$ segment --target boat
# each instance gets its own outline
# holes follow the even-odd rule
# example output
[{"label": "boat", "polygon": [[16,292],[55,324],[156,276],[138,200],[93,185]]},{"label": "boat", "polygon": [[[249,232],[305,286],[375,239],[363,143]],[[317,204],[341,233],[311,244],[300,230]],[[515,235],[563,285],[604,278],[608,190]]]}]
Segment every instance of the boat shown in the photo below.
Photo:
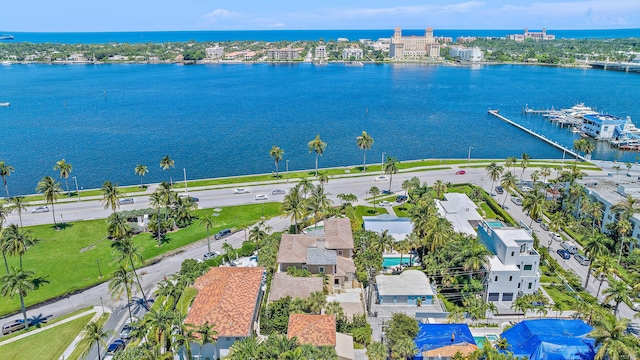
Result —
[{"label": "boat", "polygon": [[10,106],[10,103],[8,102],[0,102],[0,107],[6,107]]},{"label": "boat", "polygon": [[575,133],[579,133],[581,130],[577,127],[572,127],[571,130],[571,132]]},{"label": "boat", "polygon": [[0,36],[0,40],[14,40],[14,36],[10,34],[1,34]]}]

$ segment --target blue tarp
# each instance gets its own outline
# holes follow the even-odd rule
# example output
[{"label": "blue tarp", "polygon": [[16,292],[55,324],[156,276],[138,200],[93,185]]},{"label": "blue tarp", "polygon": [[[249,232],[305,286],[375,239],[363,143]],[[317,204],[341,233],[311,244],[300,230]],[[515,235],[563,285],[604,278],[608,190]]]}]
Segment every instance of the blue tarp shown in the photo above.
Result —
[{"label": "blue tarp", "polygon": [[419,360],[423,359],[422,352],[456,344],[466,343],[476,345],[476,343],[469,329],[468,325],[464,324],[419,324],[419,332],[414,341],[419,351],[418,355],[414,356],[414,360]]},{"label": "blue tarp", "polygon": [[500,335],[506,339],[509,345],[508,351],[519,357],[527,357],[531,360],[593,359],[595,354],[595,340],[587,336],[593,329],[581,320],[541,319],[536,320],[525,320],[515,325]]}]

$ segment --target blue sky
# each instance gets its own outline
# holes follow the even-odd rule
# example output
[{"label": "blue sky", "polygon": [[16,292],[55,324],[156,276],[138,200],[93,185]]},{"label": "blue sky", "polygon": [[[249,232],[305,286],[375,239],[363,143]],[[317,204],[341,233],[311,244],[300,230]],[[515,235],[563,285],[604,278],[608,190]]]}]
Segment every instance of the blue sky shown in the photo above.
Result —
[{"label": "blue sky", "polygon": [[390,29],[397,26],[404,28],[419,29],[431,26],[435,29],[520,29],[526,27],[533,29],[607,29],[640,27],[640,0],[469,0],[340,0],[307,1],[303,0],[237,0],[229,1],[201,0],[116,0],[97,1],[79,0],[6,0],[0,7],[0,31],[31,32],[139,31],[188,30],[252,30],[275,29],[291,30],[308,29]]}]

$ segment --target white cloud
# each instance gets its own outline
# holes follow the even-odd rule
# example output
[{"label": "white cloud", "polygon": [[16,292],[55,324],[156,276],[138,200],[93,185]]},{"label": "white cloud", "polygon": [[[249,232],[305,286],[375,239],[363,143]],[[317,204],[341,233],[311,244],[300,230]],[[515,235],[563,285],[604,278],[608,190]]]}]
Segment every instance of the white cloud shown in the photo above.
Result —
[{"label": "white cloud", "polygon": [[281,22],[276,22],[278,23],[275,23],[268,25],[268,27],[273,28],[282,28],[287,26],[286,24]]},{"label": "white cloud", "polygon": [[221,18],[230,17],[235,15],[236,14],[225,9],[216,9],[211,12],[204,15],[205,18],[208,18],[214,20],[217,18]]}]

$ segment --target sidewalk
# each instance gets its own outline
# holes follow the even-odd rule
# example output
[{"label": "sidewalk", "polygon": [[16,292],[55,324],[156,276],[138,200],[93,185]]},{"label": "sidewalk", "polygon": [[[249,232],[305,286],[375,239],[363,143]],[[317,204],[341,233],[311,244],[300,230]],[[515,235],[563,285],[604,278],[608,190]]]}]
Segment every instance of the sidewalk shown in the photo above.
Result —
[{"label": "sidewalk", "polygon": [[[58,359],[63,360],[69,358],[77,346],[77,344],[81,341],[83,333],[82,331],[81,331]],[[96,321],[103,315],[102,311],[99,307],[95,306],[94,307],[93,311],[96,311],[96,313],[92,318],[90,321]],[[106,311],[107,314],[111,311]]]}]

